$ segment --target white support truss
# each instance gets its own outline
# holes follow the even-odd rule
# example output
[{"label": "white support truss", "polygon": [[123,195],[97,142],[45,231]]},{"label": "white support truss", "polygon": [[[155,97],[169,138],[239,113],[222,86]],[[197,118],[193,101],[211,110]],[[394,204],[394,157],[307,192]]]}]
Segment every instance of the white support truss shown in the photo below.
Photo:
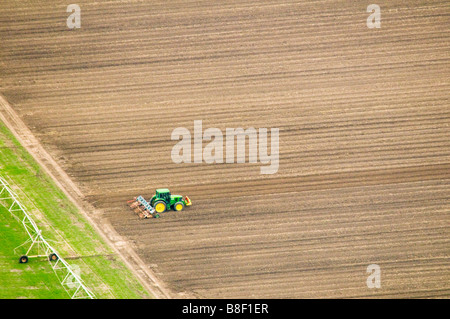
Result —
[{"label": "white support truss", "polygon": [[[95,295],[84,283],[80,276],[45,239],[42,235],[42,231],[38,227],[26,209],[21,203],[17,195],[12,189],[6,179],[0,176],[0,204],[6,208],[16,220],[24,226],[25,230],[30,238],[23,244],[15,249],[31,243],[25,255],[27,258],[46,257],[62,286],[72,299],[95,299]],[[36,255],[28,256],[32,251],[36,252]]]}]

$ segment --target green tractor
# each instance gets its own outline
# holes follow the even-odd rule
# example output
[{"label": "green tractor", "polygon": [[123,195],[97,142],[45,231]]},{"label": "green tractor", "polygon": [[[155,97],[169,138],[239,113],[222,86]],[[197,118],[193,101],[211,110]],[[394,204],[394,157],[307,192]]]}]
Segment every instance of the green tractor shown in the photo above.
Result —
[{"label": "green tractor", "polygon": [[172,209],[175,211],[182,211],[186,206],[190,206],[192,203],[187,195],[183,200],[183,196],[179,195],[171,195],[169,189],[165,189],[161,188],[162,189],[156,189],[156,193],[153,196],[150,201],[150,205],[155,209],[156,213],[162,213],[168,210]]}]

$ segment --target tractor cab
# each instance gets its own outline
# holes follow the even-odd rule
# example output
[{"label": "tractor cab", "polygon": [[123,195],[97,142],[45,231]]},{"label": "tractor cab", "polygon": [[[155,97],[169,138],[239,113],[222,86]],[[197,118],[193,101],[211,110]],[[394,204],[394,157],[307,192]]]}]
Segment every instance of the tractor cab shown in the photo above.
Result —
[{"label": "tractor cab", "polygon": [[170,203],[171,197],[171,195],[169,189],[162,188],[160,189],[156,189],[156,195],[155,195],[157,199],[161,199],[165,201],[166,203]]}]

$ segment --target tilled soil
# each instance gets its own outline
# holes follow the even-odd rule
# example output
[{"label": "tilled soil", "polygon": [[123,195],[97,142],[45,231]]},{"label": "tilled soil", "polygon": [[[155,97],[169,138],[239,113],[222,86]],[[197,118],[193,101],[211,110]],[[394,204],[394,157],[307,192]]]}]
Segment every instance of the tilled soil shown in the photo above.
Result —
[{"label": "tilled soil", "polygon": [[[178,1],[77,1],[81,8],[81,29],[71,30],[66,26],[66,2],[49,4],[33,1],[3,1],[0,5],[0,92],[91,203],[102,212],[119,234],[128,239],[144,262],[177,296],[264,298],[341,297],[448,297],[450,292],[449,253],[450,144],[449,117],[449,1],[380,1],[382,21],[380,30],[366,27],[367,1]],[[203,128],[280,128],[280,168],[275,175],[260,175],[261,164],[173,164],[170,154],[176,142],[170,139],[173,129],[186,126],[193,134],[194,120],[203,120]],[[126,201],[140,194],[150,197],[156,187],[168,187],[174,193],[190,196],[194,204],[181,213],[169,212],[158,219],[140,220],[126,207]],[[381,289],[368,289],[366,268],[372,263],[381,266]]]}]

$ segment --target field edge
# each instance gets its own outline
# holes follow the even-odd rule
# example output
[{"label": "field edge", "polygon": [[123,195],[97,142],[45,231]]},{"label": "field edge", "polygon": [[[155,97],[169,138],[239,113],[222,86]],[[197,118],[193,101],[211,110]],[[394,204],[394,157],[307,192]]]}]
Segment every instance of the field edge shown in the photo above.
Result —
[{"label": "field edge", "polygon": [[[159,282],[131,248],[129,243],[116,233],[110,224],[101,216],[101,212],[92,207],[83,199],[83,195],[76,186],[53,159],[46,151],[24,123],[20,119],[8,103],[4,97],[0,95],[0,132],[6,135],[16,150],[20,149],[30,156],[25,160],[32,166],[38,167],[40,177],[45,179],[42,174],[42,170],[47,177],[46,182],[53,184],[52,187],[61,191],[63,195],[67,198],[68,202],[74,206],[78,212],[104,244],[108,246],[119,258],[124,265],[133,275],[145,291],[144,298],[170,298],[169,293],[165,289],[161,289]],[[137,294],[131,294],[132,298],[138,298]],[[20,181],[14,181],[15,183],[20,185]],[[66,178],[56,178],[62,176]]]}]

